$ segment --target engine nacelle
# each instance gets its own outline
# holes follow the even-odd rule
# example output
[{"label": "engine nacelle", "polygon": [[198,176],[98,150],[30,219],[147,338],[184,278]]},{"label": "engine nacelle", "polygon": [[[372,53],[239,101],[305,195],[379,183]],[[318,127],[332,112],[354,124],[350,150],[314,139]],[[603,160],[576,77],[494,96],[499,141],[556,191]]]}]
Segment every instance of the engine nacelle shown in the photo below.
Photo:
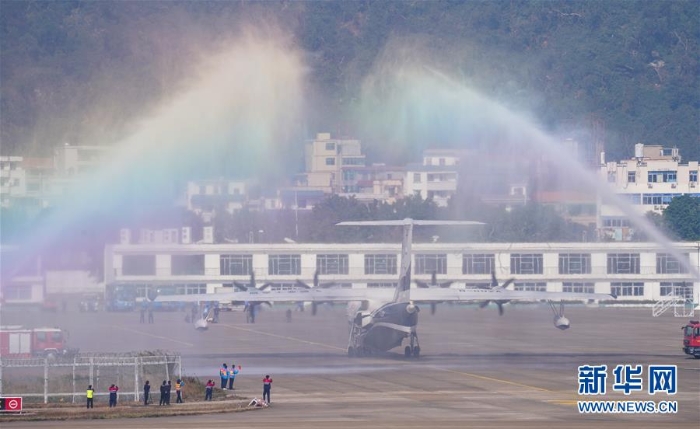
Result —
[{"label": "engine nacelle", "polygon": [[410,314],[412,314],[420,310],[419,309],[415,304],[412,303],[409,303],[406,307],[406,311]]},{"label": "engine nacelle", "polygon": [[565,330],[569,328],[570,326],[570,322],[566,317],[562,316],[555,316],[554,321],[554,326],[557,328],[561,330]]}]

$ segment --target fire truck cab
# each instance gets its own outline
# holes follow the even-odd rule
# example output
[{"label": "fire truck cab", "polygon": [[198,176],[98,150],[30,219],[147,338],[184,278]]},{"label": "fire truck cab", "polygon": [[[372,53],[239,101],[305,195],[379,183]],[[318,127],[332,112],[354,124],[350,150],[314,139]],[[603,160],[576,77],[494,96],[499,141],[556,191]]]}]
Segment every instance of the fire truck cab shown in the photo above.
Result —
[{"label": "fire truck cab", "polygon": [[694,356],[696,359],[700,359],[700,321],[696,320],[691,320],[688,325],[682,327],[684,336],[683,341],[683,350],[686,354]]},{"label": "fire truck cab", "polygon": [[67,340],[65,331],[57,328],[41,328],[29,329],[18,326],[4,326],[0,328],[0,356],[5,357],[21,358],[30,357],[47,357],[51,358],[71,356],[78,352],[76,349],[70,349],[66,347]]}]

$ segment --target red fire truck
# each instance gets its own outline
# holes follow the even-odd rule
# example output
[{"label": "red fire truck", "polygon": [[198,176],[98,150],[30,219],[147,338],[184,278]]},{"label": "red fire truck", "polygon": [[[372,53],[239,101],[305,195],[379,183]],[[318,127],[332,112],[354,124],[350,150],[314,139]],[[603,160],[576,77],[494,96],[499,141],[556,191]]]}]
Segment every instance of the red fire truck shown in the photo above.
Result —
[{"label": "red fire truck", "polygon": [[65,331],[58,328],[38,328],[30,329],[19,326],[2,326],[0,329],[0,356],[4,358],[47,357],[51,358],[73,356],[79,351],[76,349],[70,349],[66,347],[67,336]]},{"label": "red fire truck", "polygon": [[700,321],[696,320],[691,320],[688,325],[682,327],[684,336],[683,341],[683,350],[686,354],[691,355],[700,360]]}]

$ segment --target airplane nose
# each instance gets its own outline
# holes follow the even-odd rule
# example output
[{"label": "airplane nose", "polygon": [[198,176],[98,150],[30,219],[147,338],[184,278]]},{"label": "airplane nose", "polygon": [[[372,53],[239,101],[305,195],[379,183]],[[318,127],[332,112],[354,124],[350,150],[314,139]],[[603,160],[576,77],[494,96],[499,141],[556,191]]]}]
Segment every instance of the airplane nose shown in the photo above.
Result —
[{"label": "airplane nose", "polygon": [[418,311],[418,307],[415,305],[411,303],[406,306],[406,311],[410,314],[412,314]]}]

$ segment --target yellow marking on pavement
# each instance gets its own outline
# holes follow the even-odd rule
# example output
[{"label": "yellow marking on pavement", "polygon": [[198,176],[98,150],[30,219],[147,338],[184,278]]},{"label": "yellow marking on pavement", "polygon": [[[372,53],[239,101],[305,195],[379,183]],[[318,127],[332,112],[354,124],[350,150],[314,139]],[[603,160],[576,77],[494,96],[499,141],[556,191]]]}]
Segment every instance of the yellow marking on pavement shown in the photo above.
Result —
[{"label": "yellow marking on pavement", "polygon": [[549,400],[545,401],[547,402],[560,405],[577,405],[578,401],[579,400]]},{"label": "yellow marking on pavement", "polygon": [[112,327],[126,331],[143,335],[151,337],[174,342],[182,344],[190,347],[194,347],[194,344],[183,341],[170,338],[158,335],[152,334],[137,330],[120,326],[112,326]]},{"label": "yellow marking on pavement", "polygon": [[522,387],[539,391],[550,392],[554,392],[550,390],[543,388],[520,383],[502,379],[491,377],[474,374],[465,372],[452,370],[444,368],[437,367],[433,367],[433,368],[453,373],[475,378],[484,380],[497,382]]},{"label": "yellow marking on pavement", "polygon": [[274,334],[247,328],[244,328],[227,324],[223,324],[219,323],[219,325],[228,327],[229,328],[268,336],[302,343],[324,347],[336,350],[346,351],[344,350],[346,349],[330,345],[301,339],[293,337]]}]

